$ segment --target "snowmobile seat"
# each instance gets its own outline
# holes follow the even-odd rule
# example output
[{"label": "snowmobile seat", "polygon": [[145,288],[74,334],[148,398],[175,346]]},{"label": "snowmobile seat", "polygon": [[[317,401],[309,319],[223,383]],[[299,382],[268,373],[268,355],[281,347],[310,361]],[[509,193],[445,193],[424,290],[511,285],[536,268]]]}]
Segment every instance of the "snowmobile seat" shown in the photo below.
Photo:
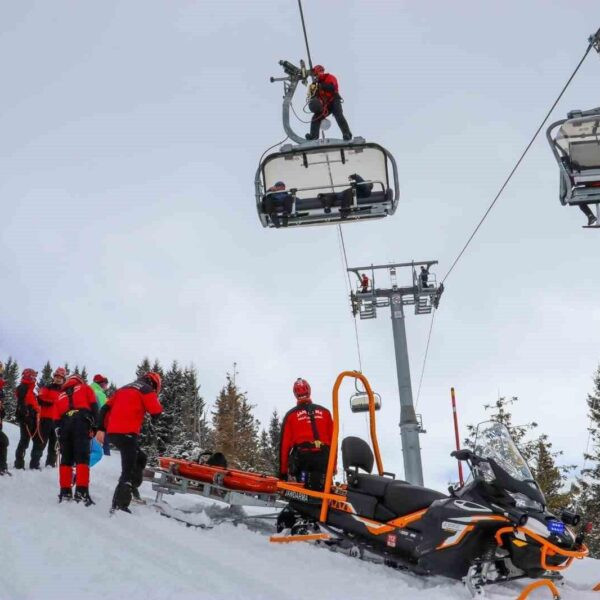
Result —
[{"label": "snowmobile seat", "polygon": [[414,486],[404,482],[393,482],[387,487],[383,501],[383,505],[398,516],[412,513],[429,507],[434,501],[447,498],[443,493],[423,487],[418,486]]},{"label": "snowmobile seat", "polygon": [[[383,499],[387,488],[389,484],[395,482],[395,475],[390,473],[386,476],[374,475],[371,474],[374,463],[374,457],[371,449],[365,441],[357,437],[349,436],[344,439],[341,446],[343,466],[345,472],[346,472],[349,488],[368,495]],[[367,473],[359,473],[359,468]]]}]

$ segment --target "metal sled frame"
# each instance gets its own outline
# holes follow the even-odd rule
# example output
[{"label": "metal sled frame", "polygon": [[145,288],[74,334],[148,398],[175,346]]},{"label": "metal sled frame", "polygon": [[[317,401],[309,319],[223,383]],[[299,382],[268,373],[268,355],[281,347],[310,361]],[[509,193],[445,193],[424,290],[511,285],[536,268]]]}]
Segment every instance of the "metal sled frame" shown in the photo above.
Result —
[{"label": "metal sled frame", "polygon": [[247,506],[281,508],[285,506],[285,502],[281,500],[277,494],[267,494],[229,489],[215,482],[209,483],[188,478],[162,469],[154,468],[146,470],[153,476],[145,475],[144,479],[152,483],[152,488],[156,493],[156,503],[162,502],[164,494],[170,495],[181,494],[195,494],[213,500],[236,506]]},{"label": "metal sled frame", "polygon": [[596,216],[600,221],[600,107],[585,111],[572,111],[568,113],[567,118],[552,123],[545,132],[549,144],[559,168],[560,177],[559,198],[562,205],[595,205]]}]

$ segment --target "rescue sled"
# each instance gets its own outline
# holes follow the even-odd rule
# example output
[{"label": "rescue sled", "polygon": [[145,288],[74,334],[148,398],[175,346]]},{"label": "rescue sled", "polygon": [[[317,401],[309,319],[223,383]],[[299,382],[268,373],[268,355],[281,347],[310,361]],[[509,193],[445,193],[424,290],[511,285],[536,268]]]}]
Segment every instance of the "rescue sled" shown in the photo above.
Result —
[{"label": "rescue sled", "polygon": [[277,484],[279,480],[274,477],[258,473],[244,471],[199,463],[187,460],[165,457],[159,457],[158,461],[161,468],[178,475],[197,481],[217,484],[231,490],[269,494],[277,493]]},{"label": "rescue sled", "polygon": [[[421,575],[441,575],[463,581],[473,596],[483,597],[484,586],[528,577],[537,580],[561,581],[562,573],[574,560],[586,557],[589,551],[584,543],[585,530],[574,533],[581,517],[565,510],[558,516],[547,511],[543,494],[504,425],[494,422],[480,425],[474,449],[453,451],[454,458],[469,463],[473,476],[464,486],[449,489],[449,494],[410,484],[384,471],[377,440],[375,421],[375,398],[367,379],[359,372],[343,372],[337,378],[333,392],[333,410],[334,426],[324,491],[311,490],[298,483],[281,482],[277,485],[289,504],[280,515],[277,528],[283,533],[270,539],[274,542],[308,541]],[[333,473],[337,458],[339,425],[338,390],[345,376],[361,380],[369,398],[371,447],[358,437],[347,437],[341,442],[342,462],[348,484],[333,483]],[[378,474],[371,474],[374,464]]]}]

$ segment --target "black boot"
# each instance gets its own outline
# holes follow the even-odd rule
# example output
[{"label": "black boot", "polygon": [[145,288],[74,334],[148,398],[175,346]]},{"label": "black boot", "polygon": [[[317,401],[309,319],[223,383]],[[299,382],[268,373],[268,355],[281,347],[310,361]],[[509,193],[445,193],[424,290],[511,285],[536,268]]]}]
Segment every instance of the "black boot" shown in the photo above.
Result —
[{"label": "black boot", "polygon": [[146,504],[146,501],[141,498],[139,491],[139,489],[135,487],[132,487],[132,501],[137,504]]},{"label": "black boot", "polygon": [[118,483],[113,496],[112,507],[111,511],[120,510],[127,512],[130,512],[129,507],[132,497],[132,486],[130,482],[123,483]]},{"label": "black boot", "polygon": [[83,486],[77,486],[75,492],[74,499],[77,503],[83,501],[84,505],[87,506],[94,505],[95,503],[90,496],[88,488]]},{"label": "black boot", "polygon": [[70,488],[61,488],[60,491],[58,498],[59,498],[59,503],[63,502],[64,501],[71,501],[73,498],[72,489]]},{"label": "black boot", "polygon": [[15,459],[14,468],[18,470],[21,469],[23,469],[24,471],[25,467],[24,458],[18,457]]}]

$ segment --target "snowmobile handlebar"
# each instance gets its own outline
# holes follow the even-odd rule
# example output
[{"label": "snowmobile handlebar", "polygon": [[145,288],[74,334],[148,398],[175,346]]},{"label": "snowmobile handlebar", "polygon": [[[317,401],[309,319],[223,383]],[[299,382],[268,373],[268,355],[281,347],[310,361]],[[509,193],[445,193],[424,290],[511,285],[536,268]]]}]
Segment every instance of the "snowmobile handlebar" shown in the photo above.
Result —
[{"label": "snowmobile handlebar", "polygon": [[481,462],[485,462],[487,460],[474,454],[471,450],[467,449],[459,449],[451,452],[451,456],[455,458],[460,461],[470,461],[474,465],[480,464]]}]

